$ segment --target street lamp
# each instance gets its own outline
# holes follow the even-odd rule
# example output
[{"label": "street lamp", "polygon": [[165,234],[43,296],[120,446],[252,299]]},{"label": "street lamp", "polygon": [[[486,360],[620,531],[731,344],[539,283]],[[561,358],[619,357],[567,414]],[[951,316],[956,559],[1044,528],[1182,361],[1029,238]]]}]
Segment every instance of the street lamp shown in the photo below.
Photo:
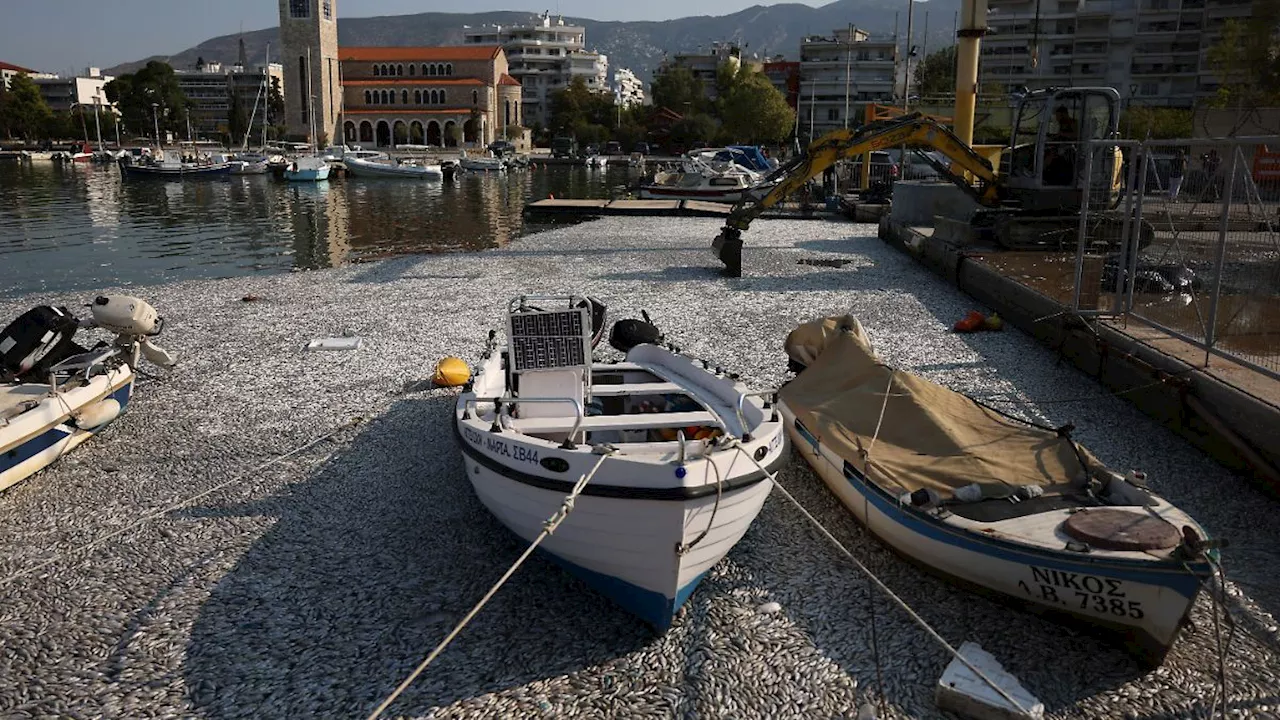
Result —
[{"label": "street lamp", "polygon": [[162,144],[160,140],[158,125],[158,112],[159,104],[154,102],[150,104],[153,110],[154,134],[158,148],[162,148]]}]

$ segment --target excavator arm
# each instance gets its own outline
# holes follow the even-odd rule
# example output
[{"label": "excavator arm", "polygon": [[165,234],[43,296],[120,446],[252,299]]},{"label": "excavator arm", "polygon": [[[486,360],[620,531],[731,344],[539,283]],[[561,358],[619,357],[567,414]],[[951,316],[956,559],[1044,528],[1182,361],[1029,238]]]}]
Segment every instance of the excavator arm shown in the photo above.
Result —
[{"label": "excavator arm", "polygon": [[[720,235],[714,241],[713,250],[726,266],[726,274],[738,278],[741,274],[742,232],[763,212],[803,188],[806,183],[840,161],[875,151],[898,146],[927,147],[942,153],[952,162],[951,166],[934,164],[942,174],[985,206],[994,207],[1000,205],[1001,183],[990,163],[946,127],[918,113],[874,123],[855,130],[844,129],[831,132],[815,140],[805,153],[774,171],[758,191],[748,193],[733,208]],[[974,185],[963,173],[968,173],[977,181]]]}]

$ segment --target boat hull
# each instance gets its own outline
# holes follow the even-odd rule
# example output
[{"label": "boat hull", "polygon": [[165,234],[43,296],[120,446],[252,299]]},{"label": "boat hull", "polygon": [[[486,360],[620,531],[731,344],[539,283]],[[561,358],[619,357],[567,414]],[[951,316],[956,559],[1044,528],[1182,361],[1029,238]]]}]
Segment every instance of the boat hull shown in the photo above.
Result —
[{"label": "boat hull", "polygon": [[122,163],[121,168],[125,177],[136,177],[178,179],[189,179],[205,177],[216,177],[231,174],[231,163],[221,163],[212,165],[176,167],[136,165],[128,163]]},{"label": "boat hull", "polygon": [[330,175],[328,166],[322,168],[297,170],[284,170],[284,179],[293,182],[317,182],[327,180]]},{"label": "boat hull", "polygon": [[737,203],[743,198],[743,192],[739,189],[722,190],[714,189],[696,189],[647,185],[640,188],[640,199],[687,200],[695,200],[726,203]]},{"label": "boat hull", "polygon": [[[110,422],[94,428],[78,428],[72,414],[108,399],[116,401],[122,414],[131,399],[135,375],[127,364],[120,368],[96,377],[85,386],[61,393],[59,398],[45,398],[37,407],[10,419],[8,423],[0,426],[0,492],[46,467],[106,427]],[[39,385],[38,389],[47,392],[47,386]]]},{"label": "boat hull", "polygon": [[417,166],[393,166],[385,164],[354,159],[344,160],[344,165],[350,174],[357,177],[378,177],[408,179],[443,180],[443,173],[439,165]]},{"label": "boat hull", "polygon": [[1203,580],[1211,576],[1212,568],[1202,559],[1188,562],[1122,559],[1044,548],[1002,539],[997,532],[977,532],[955,526],[937,517],[902,504],[821,443],[802,425],[797,425],[791,410],[779,402],[788,433],[797,450],[858,521],[891,549],[924,569],[1039,613],[1106,629],[1146,665],[1159,666],[1186,622]]},{"label": "boat hull", "polygon": [[[718,500],[714,492],[691,498],[649,499],[584,495],[577,498],[572,511],[556,531],[542,542],[541,549],[563,568],[624,609],[660,631],[667,629],[706,573],[740,540],[760,511],[773,485],[762,475],[738,489],[724,492]],[[478,498],[500,523],[525,542],[532,542],[542,532],[545,521],[558,511],[568,491],[532,486],[495,457],[459,435],[467,475]],[[610,458],[601,469],[613,481],[617,473],[654,471],[654,467],[618,468],[625,460]],[[677,544],[693,542],[707,528],[709,532],[686,554],[676,552]],[[775,467],[786,456],[779,452]]]}]

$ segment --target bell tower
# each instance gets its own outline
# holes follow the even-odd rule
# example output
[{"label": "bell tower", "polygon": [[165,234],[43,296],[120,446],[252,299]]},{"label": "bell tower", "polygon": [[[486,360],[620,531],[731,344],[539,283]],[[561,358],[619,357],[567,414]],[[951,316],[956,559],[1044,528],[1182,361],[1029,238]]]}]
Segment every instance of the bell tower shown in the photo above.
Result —
[{"label": "bell tower", "polygon": [[342,100],[338,54],[336,0],[279,0],[281,57],[284,72],[285,120],[289,136],[305,139],[321,147],[334,141],[334,134]]}]

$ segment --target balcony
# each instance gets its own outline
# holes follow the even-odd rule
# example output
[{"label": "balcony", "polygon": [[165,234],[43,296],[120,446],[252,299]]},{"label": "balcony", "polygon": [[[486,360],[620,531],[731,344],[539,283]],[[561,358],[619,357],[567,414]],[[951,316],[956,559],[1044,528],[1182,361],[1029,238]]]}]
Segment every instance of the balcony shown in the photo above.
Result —
[{"label": "balcony", "polygon": [[1161,77],[1196,75],[1198,71],[1197,65],[1183,64],[1133,64],[1131,68],[1131,74],[1135,77],[1156,76]]}]

